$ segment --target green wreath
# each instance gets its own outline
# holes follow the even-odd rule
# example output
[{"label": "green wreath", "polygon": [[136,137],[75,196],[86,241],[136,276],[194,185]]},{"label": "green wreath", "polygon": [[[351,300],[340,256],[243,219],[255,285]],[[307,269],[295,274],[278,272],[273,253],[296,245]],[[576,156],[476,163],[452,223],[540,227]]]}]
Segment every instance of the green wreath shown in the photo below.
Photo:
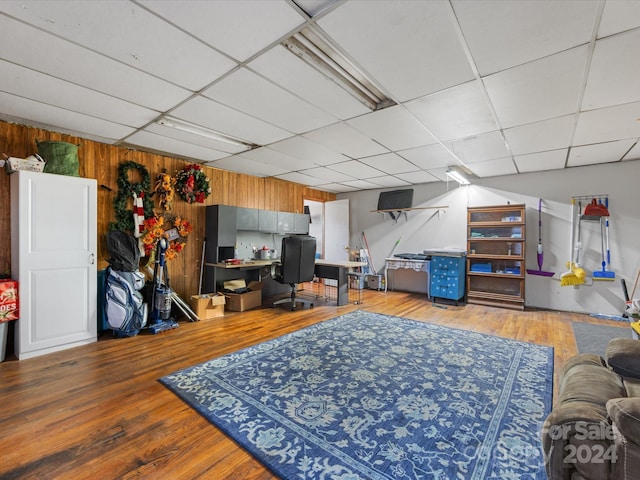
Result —
[{"label": "green wreath", "polygon": [[[153,203],[151,199],[151,182],[149,173],[144,165],[131,161],[120,163],[118,170],[118,177],[117,181],[118,189],[118,193],[113,201],[116,221],[110,224],[111,230],[119,230],[133,232],[135,228],[132,209],[127,209],[128,202],[132,199],[134,193],[138,196],[142,196],[143,204],[144,217],[147,218],[154,216],[153,207]],[[130,181],[128,175],[130,170],[137,170],[142,178],[141,182],[134,183]]]},{"label": "green wreath", "polygon": [[176,185],[175,190],[177,195],[183,200],[191,204],[195,202],[200,203],[204,203],[205,199],[210,195],[211,191],[209,183],[209,179],[203,171],[201,166],[196,164],[189,164],[177,172],[176,177]]}]

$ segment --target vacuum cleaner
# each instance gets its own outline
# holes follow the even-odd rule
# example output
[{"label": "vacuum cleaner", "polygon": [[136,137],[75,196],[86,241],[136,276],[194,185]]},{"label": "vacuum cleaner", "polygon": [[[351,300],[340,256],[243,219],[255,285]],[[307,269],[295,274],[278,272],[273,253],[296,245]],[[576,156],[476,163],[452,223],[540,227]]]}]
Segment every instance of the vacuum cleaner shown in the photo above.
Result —
[{"label": "vacuum cleaner", "polygon": [[151,333],[155,334],[179,327],[178,323],[171,317],[172,295],[173,293],[169,285],[169,282],[165,259],[168,242],[163,238],[158,241],[154,267],[153,286],[151,301],[152,309],[151,319],[147,328]]}]

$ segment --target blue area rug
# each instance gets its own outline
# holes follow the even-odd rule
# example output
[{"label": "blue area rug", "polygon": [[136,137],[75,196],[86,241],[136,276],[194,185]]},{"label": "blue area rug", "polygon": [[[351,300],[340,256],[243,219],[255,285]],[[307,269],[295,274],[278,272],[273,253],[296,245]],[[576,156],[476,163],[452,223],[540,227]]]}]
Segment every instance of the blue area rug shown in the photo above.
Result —
[{"label": "blue area rug", "polygon": [[546,479],[538,434],[552,403],[553,348],[363,311],[357,311],[163,377],[159,380],[283,479],[344,480],[371,479]]}]

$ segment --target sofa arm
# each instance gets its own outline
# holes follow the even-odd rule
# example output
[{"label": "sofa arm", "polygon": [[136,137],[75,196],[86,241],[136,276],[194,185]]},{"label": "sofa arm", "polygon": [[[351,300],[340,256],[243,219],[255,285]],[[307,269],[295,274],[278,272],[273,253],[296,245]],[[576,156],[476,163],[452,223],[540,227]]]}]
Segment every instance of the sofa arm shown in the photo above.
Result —
[{"label": "sofa arm", "polygon": [[624,377],[640,378],[640,341],[630,338],[616,338],[609,341],[607,346],[605,355],[607,363],[616,373]]},{"label": "sofa arm", "polygon": [[609,400],[606,405],[608,414],[612,422],[628,442],[632,442],[640,446],[640,398],[636,397],[632,398],[620,398]]}]

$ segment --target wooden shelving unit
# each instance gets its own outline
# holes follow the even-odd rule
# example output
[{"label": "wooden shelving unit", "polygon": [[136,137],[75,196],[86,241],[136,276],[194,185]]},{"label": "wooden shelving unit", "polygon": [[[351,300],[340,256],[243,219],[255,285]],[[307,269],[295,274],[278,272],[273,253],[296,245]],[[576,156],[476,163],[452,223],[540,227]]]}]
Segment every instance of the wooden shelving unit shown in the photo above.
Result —
[{"label": "wooden shelving unit", "polygon": [[467,303],[479,304],[524,310],[525,300],[525,212],[526,206],[522,204],[512,205],[476,207],[468,207],[467,248]]}]

